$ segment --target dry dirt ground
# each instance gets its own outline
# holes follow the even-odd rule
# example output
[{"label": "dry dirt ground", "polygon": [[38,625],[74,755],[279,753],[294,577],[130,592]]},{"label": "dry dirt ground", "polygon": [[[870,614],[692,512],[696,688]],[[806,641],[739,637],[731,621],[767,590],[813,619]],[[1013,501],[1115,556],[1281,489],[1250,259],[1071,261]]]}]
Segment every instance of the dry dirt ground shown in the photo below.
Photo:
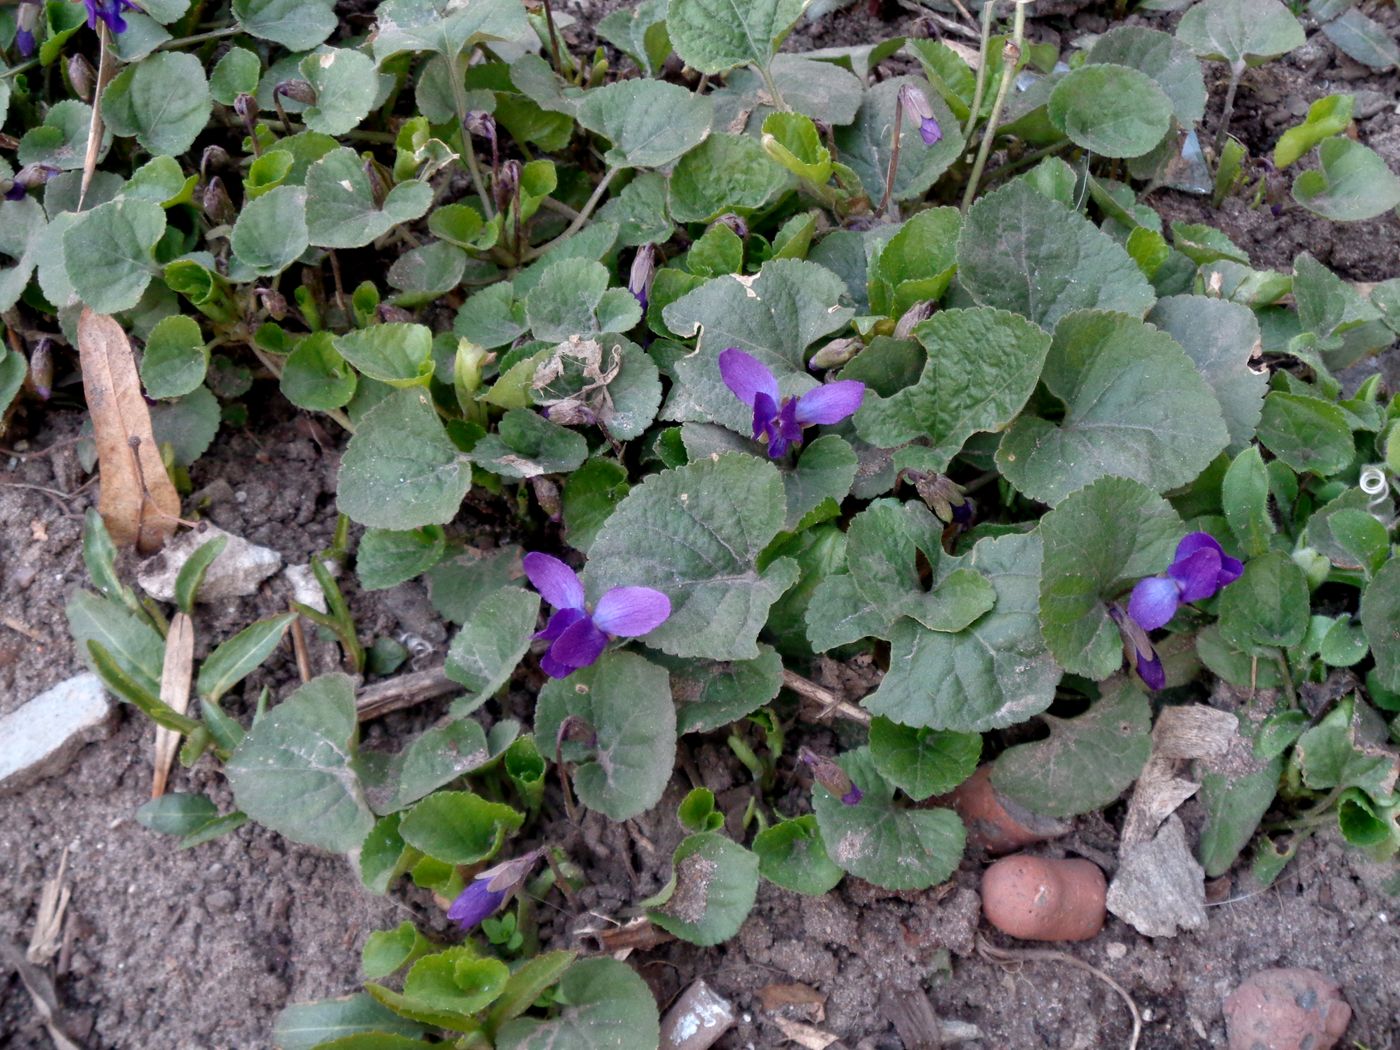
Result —
[{"label": "dry dirt ground", "polygon": [[[363,889],[345,859],[300,847],[253,825],[185,853],[132,820],[149,793],[153,729],[124,708],[109,739],[85,748],[66,773],[0,800],[0,939],[27,942],[42,882],[56,873],[65,850],[72,896],[56,970],[63,1023],[88,1050],[240,1050],[269,1047],[272,1021],[286,1003],[355,991],[360,948],[369,932],[411,918],[446,937],[442,916],[422,894],[381,899]],[[741,1020],[721,1048],[786,1046],[771,1012],[772,986],[806,985],[820,1002],[781,1010],[840,1037],[845,1048],[900,1048],[888,1016],[891,1000],[926,994],[939,1016],[978,1025],[984,1048],[1091,1048],[1126,1046],[1130,1021],[1121,1000],[1099,980],[1063,962],[1033,962],[1011,970],[981,960],[974,951],[979,865],[969,858],[951,884],[925,893],[888,894],[851,878],[816,902],[766,885],[738,938],[710,950],[672,944],[631,957],[664,1004],[698,976],[732,999]],[[1242,871],[1215,888],[1208,928],[1172,939],[1147,939],[1114,919],[1096,940],[1066,950],[1119,980],[1144,1011],[1143,1048],[1166,1050],[1223,1046],[1222,998],[1245,974],[1272,965],[1317,966],[1340,982],[1356,1013],[1348,1038],[1371,1050],[1400,1049],[1400,900],[1381,889],[1391,873],[1324,835],[1310,842],[1274,886],[1261,892]],[[0,475],[0,714],[81,669],[66,633],[63,604],[85,582],[79,547],[82,513],[96,498],[73,447],[81,415],[71,386],[45,410],[26,410],[3,440]],[[228,428],[191,473],[212,521],[301,563],[329,543],[334,522],[335,441],[322,446],[303,423],[274,407],[244,430]],[[540,907],[545,935],[565,942],[586,922],[588,909],[619,917],[664,882],[679,830],[671,814],[693,780],[719,793],[743,791],[746,777],[717,738],[687,738],[688,760],[660,807],[626,826],[556,821],[542,832],[571,852],[592,883],[573,908],[553,899]],[[1316,35],[1303,51],[1245,77],[1233,126],[1260,153],[1318,97],[1338,89],[1383,92],[1391,103],[1359,123],[1360,136],[1400,169],[1400,76],[1361,71]],[[1352,280],[1400,275],[1400,223],[1393,217],[1338,228],[1288,207],[1281,218],[1231,201],[1217,214],[1185,194],[1164,193],[1154,202],[1171,217],[1214,222],[1266,264],[1284,268],[1304,248]],[[418,583],[363,596],[345,581],[363,636],[419,634],[442,656],[447,638]],[[874,18],[863,2],[800,36],[795,48],[861,43],[919,29],[910,17]],[[258,616],[286,608],[286,585],[274,580],[255,597],[201,608],[196,620],[201,652]],[[0,1050],[49,1046],[40,1021],[15,975],[0,972]],[[369,725],[365,746],[387,748],[443,713],[438,703]],[[246,712],[264,683],[283,695],[295,672],[285,649],[229,700],[231,710]],[[1064,848],[1111,859],[1116,838],[1113,812],[1081,822]],[[206,762],[172,777],[175,790],[205,790],[226,810],[232,804],[219,774]],[[1042,19],[1033,30],[1042,37],[1103,29],[1106,20],[1091,10]],[[491,546],[497,526],[486,508],[468,508],[460,525],[475,543]],[[619,2],[580,0],[559,5],[580,18],[579,33]],[[523,678],[494,712],[528,716],[531,681]],[[335,650],[312,637],[317,661],[328,668]],[[777,804],[788,813],[805,803],[796,795]],[[1188,802],[1188,827],[1200,818]]]}]

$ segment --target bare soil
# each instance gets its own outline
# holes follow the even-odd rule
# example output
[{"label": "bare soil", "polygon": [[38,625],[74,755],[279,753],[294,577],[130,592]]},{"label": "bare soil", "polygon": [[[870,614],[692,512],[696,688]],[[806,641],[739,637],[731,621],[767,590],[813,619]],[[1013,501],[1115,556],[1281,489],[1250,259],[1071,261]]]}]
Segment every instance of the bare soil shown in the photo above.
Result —
[{"label": "bare soil", "polygon": [[[65,849],[72,895],[56,975],[62,1022],[88,1050],[241,1050],[270,1046],[271,1022],[286,1003],[356,991],[359,950],[369,932],[412,918],[432,933],[449,936],[439,910],[421,892],[382,898],[365,891],[348,863],[252,826],[184,853],[131,818],[149,796],[153,728],[125,707],[111,739],[87,747],[65,773],[0,800],[0,938],[27,943],[42,883],[56,873]],[[1031,962],[1009,970],[977,956],[979,858],[968,857],[950,884],[920,893],[889,893],[849,877],[831,895],[813,901],[764,884],[752,914],[735,940],[709,950],[671,943],[630,957],[664,1004],[699,976],[733,1001],[741,1022],[718,1045],[729,1050],[788,1046],[774,1019],[779,1013],[829,1032],[849,1048],[895,1050],[904,1045],[890,1020],[892,1001],[926,994],[939,1016],[978,1025],[986,1048],[1088,1048],[1126,1046],[1131,1025],[1122,1002],[1101,980],[1063,962]],[[1208,928],[1171,939],[1147,939],[1113,918],[1096,940],[1063,949],[1118,980],[1144,1011],[1144,1048],[1180,1050],[1224,1046],[1221,1000],[1246,974],[1274,965],[1317,967],[1339,981],[1356,1014],[1347,1038],[1372,1050],[1400,1049],[1400,902],[1381,888],[1391,873],[1326,834],[1310,841],[1273,887],[1260,891],[1241,870],[1213,887]],[[0,461],[0,715],[82,668],[68,639],[63,604],[85,581],[79,546],[83,512],[96,498],[73,447],[82,411],[53,406],[16,417]],[[256,409],[251,429],[228,429],[191,472],[210,520],[301,563],[331,542],[338,444],[282,408]],[[668,878],[670,853],[680,836],[674,806],[694,782],[713,788],[728,813],[741,811],[752,787],[718,735],[685,738],[679,771],[662,805],[635,821],[613,826],[591,814],[575,829],[551,794],[543,838],[567,848],[591,884],[571,905],[554,896],[538,909],[546,939],[570,944],[601,915],[623,920]],[[1400,225],[1393,214],[1369,223],[1333,227],[1286,202],[1281,216],[1232,200],[1219,212],[1198,198],[1164,192],[1153,202],[1170,217],[1221,227],[1261,264],[1285,269],[1305,249],[1353,281],[1400,275]],[[1357,70],[1317,34],[1303,51],[1246,76],[1233,127],[1258,154],[1317,97],[1339,89],[1383,92],[1390,103],[1358,123],[1360,137],[1400,169],[1400,78]],[[363,637],[418,635],[440,660],[448,638],[418,583],[362,595],[351,577],[343,580]],[[920,29],[912,17],[875,18],[863,1],[813,30],[803,29],[794,48],[862,43]],[[255,597],[200,608],[196,626],[200,653],[257,617],[287,608],[286,584],[278,576]],[[42,1023],[15,974],[0,972],[0,1050],[49,1046]],[[1054,847],[1112,865],[1118,812],[1079,820],[1074,834]],[[283,696],[297,678],[286,646],[229,700],[232,711],[246,713],[264,684]],[[442,714],[440,702],[369,724],[365,746],[392,747]],[[221,777],[208,761],[173,774],[171,789],[208,792],[225,810],[233,805]],[[1092,10],[1038,20],[1036,34],[1092,32],[1108,23]],[[458,524],[475,542],[490,547],[502,528],[488,507],[471,504]],[[524,673],[488,714],[529,715],[535,681]],[[619,0],[576,0],[559,6],[579,18],[578,38]],[[334,666],[335,647],[309,631],[317,671]],[[790,734],[831,746],[833,729],[807,726]],[[794,788],[776,806],[789,814],[806,808],[805,795]],[[246,400],[254,406],[279,402],[265,379]],[[1182,810],[1189,828],[1199,825],[1197,806]],[[774,1005],[782,994],[808,1005]],[[1393,6],[1372,13],[1395,22]]]}]

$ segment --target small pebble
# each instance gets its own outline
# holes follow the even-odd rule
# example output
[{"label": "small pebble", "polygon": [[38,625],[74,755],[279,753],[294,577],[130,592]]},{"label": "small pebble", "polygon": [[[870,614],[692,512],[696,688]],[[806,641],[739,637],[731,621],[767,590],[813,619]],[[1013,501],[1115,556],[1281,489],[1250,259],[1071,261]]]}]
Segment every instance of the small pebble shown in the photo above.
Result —
[{"label": "small pebble", "polygon": [[1120,942],[1110,942],[1105,949],[1107,957],[1113,961],[1119,961],[1126,957],[1128,950],[1127,946]]}]

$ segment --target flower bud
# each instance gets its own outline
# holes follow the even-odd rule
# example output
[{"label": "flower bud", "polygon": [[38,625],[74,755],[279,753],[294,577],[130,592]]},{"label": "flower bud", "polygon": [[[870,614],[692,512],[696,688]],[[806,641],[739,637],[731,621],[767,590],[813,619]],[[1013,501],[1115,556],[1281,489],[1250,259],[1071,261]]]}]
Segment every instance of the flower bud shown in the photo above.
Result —
[{"label": "flower bud", "polygon": [[265,288],[259,287],[254,292],[271,319],[279,322],[284,319],[288,311],[288,305],[284,296],[274,288]]},{"label": "flower bud", "polygon": [[259,107],[256,99],[253,95],[246,93],[241,93],[235,97],[233,108],[235,113],[243,123],[249,135],[254,136]]},{"label": "flower bud", "polygon": [[729,227],[740,239],[747,239],[749,230],[745,221],[739,215],[732,213],[727,213],[718,217],[715,221],[716,224],[722,224]]},{"label": "flower bud", "polygon": [[376,312],[379,319],[382,323],[412,323],[414,314],[403,308],[392,304],[384,303],[378,306]]},{"label": "flower bud", "polygon": [[833,341],[820,348],[809,361],[809,369],[830,369],[839,367],[849,362],[864,348],[864,344],[858,337],[844,337]]},{"label": "flower bud", "polygon": [[16,26],[15,43],[21,57],[30,58],[36,51],[36,39],[34,31],[37,26],[41,5],[33,0],[21,0],[16,15]]},{"label": "flower bud", "polygon": [[647,305],[650,288],[655,269],[655,246],[649,243],[640,247],[634,257],[629,274],[628,289],[634,296],[645,312]]},{"label": "flower bud", "polygon": [[895,327],[894,334],[895,338],[904,339],[911,338],[915,327],[921,322],[929,318],[936,309],[936,305],[932,300],[914,303],[900,318]]},{"label": "flower bud", "polygon": [[918,121],[920,134],[925,145],[931,147],[942,139],[942,130],[934,114],[927,97],[922,90],[912,83],[905,83],[898,92],[898,99],[904,109],[914,119]]},{"label": "flower bud", "polygon": [[230,155],[223,147],[216,145],[211,145],[206,147],[201,155],[200,172],[202,178],[206,178],[209,170],[222,170],[228,168],[231,163]]},{"label": "flower bud", "polygon": [[279,82],[274,89],[274,93],[305,105],[314,105],[317,100],[317,93],[314,87],[307,81],[300,79],[290,79]]},{"label": "flower bud", "polygon": [[493,190],[497,210],[503,213],[508,212],[518,193],[521,171],[521,166],[518,160],[509,160],[501,164],[494,181]]},{"label": "flower bud", "polygon": [[467,113],[463,121],[463,126],[468,133],[484,138],[494,143],[497,137],[497,126],[493,116],[483,111],[472,111]]},{"label": "flower bud", "polygon": [[47,337],[41,337],[29,355],[29,380],[35,394],[42,400],[47,400],[52,393],[53,379],[53,361],[52,356],[53,340]]},{"label": "flower bud", "polygon": [[847,773],[831,758],[816,753],[803,746],[798,752],[798,759],[811,769],[815,780],[825,789],[839,798],[847,806],[857,805],[863,797],[862,791],[853,782]]},{"label": "flower bud", "polygon": [[237,219],[237,212],[220,178],[215,175],[204,188],[201,199],[201,205],[207,217],[217,225],[230,225]]},{"label": "flower bud", "polygon": [[23,198],[29,190],[39,188],[61,171],[56,167],[41,163],[34,163],[25,166],[15,175],[10,186],[5,193],[5,199],[16,200]]},{"label": "flower bud", "polygon": [[91,102],[96,75],[91,63],[82,54],[75,54],[68,60],[68,68],[69,78],[74,92],[79,99],[85,102]]}]

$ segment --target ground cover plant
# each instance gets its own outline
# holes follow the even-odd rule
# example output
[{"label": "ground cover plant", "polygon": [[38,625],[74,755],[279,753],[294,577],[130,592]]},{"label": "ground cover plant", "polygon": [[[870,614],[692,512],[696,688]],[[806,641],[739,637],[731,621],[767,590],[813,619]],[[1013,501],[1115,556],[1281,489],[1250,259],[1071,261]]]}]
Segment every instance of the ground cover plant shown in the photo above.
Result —
[{"label": "ground cover plant", "polygon": [[[570,51],[555,11],[514,0],[384,0],[359,24],[324,3],[52,3],[0,8],[3,203],[0,207],[0,401],[9,412],[51,396],[54,374],[81,370],[103,493],[82,537],[92,588],[69,604],[70,631],[108,687],[183,741],[182,762],[217,762],[238,805],[224,814],[204,795],[168,792],[141,810],[142,822],[196,847],[252,819],[296,841],[346,855],[376,893],[430,892],[464,935],[436,944],[408,923],[369,938],[363,996],[288,1008],[275,1035],[281,1047],[657,1046],[658,1007],[626,963],[538,941],[533,909],[581,890],[578,867],[540,832],[550,812],[628,821],[662,802],[683,735],[716,734],[754,776],[748,805],[729,815],[704,788],[684,798],[670,885],[634,908],[650,926],[700,946],[736,936],[763,881],[820,896],[848,875],[894,891],[934,888],[965,859],[967,827],[945,798],[985,763],[998,796],[1043,819],[1067,819],[1111,807],[1145,772],[1164,711],[1197,703],[1218,680],[1240,691],[1230,760],[1198,769],[1207,816],[1196,858],[1208,876],[1246,862],[1266,884],[1321,827],[1385,859],[1400,847],[1400,570],[1393,556],[1400,403],[1375,377],[1347,390],[1335,373],[1390,347],[1400,329],[1400,278],[1358,289],[1303,253],[1287,272],[1259,268],[1217,228],[1160,218],[1150,192],[1204,165],[1206,193],[1344,223],[1371,219],[1400,207],[1400,181],[1351,128],[1352,96],[1329,95],[1259,158],[1228,135],[1233,100],[1247,71],[1303,44],[1299,20],[1275,0],[1200,0],[1168,31],[1121,24],[1063,51],[1026,38],[1027,4],[984,5],[977,52],[929,38],[804,54],[778,53],[804,4],[644,0],[596,27],[625,61]],[[336,487],[343,528],[312,565],[321,599],[246,626],[193,666],[202,578],[224,551],[215,539],[183,564],[168,612],[121,580],[116,548],[157,549],[192,517],[187,473],[223,425],[241,425],[255,378],[347,438]],[[426,577],[438,615],[456,627],[443,673],[458,687],[443,719],[391,753],[358,749],[363,676],[393,679],[411,655],[401,641],[362,638],[336,577],[344,571],[370,591]],[[221,704],[301,620],[339,640],[345,665],[238,719]],[[828,661],[867,661],[881,672],[854,704],[811,681]],[[852,725],[840,749],[806,747],[799,696]],[[509,541],[487,552],[465,545],[462,523],[487,505],[509,523]],[[1325,14],[1352,48],[1384,50],[1388,40],[1355,8]],[[538,692],[531,720],[497,717],[492,702],[514,679]],[[1228,64],[1227,96],[1210,128],[1202,62]]]}]

